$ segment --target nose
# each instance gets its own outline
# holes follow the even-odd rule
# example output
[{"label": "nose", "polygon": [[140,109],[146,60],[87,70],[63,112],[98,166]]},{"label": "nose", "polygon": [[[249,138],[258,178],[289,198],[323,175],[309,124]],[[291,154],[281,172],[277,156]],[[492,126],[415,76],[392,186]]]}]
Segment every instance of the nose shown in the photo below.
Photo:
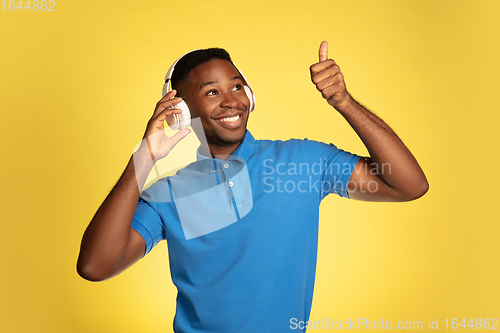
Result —
[{"label": "nose", "polygon": [[223,98],[220,105],[223,108],[236,108],[240,102],[230,93],[227,93],[223,95]]}]

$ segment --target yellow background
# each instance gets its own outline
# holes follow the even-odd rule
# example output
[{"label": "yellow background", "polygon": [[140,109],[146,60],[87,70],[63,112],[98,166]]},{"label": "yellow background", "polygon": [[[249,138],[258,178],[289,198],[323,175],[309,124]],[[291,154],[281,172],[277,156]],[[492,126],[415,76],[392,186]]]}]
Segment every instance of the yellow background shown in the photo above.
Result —
[{"label": "yellow background", "polygon": [[[326,318],[343,321],[360,317],[373,321],[422,321],[427,329],[428,320],[438,318],[444,332],[444,318],[500,318],[498,134],[498,120],[500,1],[269,1],[108,1],[56,0],[55,12],[4,11],[0,6],[0,77],[2,212],[1,251],[2,255],[0,331],[9,332],[169,332],[172,326],[176,292],[170,280],[165,242],[123,275],[102,283],[90,283],[78,277],[75,268],[81,237],[91,217],[119,177],[160,96],[164,74],[175,58],[194,48],[218,46],[226,48],[251,83],[258,100],[248,126],[257,139],[309,138],[332,143],[355,153],[366,154],[366,149],[346,122],[322,98],[310,81],[309,66],[316,61],[320,41],[330,41],[329,55],[341,65],[349,92],[390,124],[416,156],[428,178],[431,190],[416,202],[394,204],[358,202],[331,196],[322,203],[318,268],[311,320]],[[185,156],[194,156],[194,151],[188,148]]]}]

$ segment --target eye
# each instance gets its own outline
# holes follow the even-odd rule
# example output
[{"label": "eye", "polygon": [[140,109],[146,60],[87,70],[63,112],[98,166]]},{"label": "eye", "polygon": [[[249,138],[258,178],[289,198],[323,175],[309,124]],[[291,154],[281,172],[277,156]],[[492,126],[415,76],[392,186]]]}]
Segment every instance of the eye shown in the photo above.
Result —
[{"label": "eye", "polygon": [[209,90],[206,94],[206,96],[213,96],[217,94],[217,90],[211,89],[213,90]]},{"label": "eye", "polygon": [[241,84],[237,84],[233,86],[231,90],[233,91],[237,91],[242,89],[242,85]]}]

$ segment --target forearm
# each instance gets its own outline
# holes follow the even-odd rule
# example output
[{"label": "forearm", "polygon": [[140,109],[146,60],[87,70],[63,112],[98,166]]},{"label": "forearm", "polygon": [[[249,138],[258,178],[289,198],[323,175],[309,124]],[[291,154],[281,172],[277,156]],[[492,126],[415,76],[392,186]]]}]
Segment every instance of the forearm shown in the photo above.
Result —
[{"label": "forearm", "polygon": [[371,158],[371,169],[391,188],[399,192],[404,196],[417,197],[425,193],[428,186],[425,175],[414,157],[397,135],[385,122],[356,101],[347,93],[347,97],[342,104],[335,106],[337,110],[348,122],[356,132],[365,145]]},{"label": "forearm", "polygon": [[108,275],[119,266],[121,260],[125,254],[129,241],[132,221],[142,188],[153,164],[149,156],[136,153],[134,158],[130,159],[126,168],[119,180],[97,211],[86,230],[83,237],[77,265],[79,272],[91,276],[103,276]]}]

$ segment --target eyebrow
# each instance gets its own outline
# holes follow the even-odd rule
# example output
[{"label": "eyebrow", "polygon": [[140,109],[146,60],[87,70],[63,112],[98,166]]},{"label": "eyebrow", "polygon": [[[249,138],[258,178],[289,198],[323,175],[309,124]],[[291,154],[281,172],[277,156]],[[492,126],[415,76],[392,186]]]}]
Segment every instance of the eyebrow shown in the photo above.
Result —
[{"label": "eyebrow", "polygon": [[[207,81],[209,82],[204,82],[200,85],[199,89],[201,90],[204,87],[208,85],[220,83],[217,81]],[[236,80],[237,79],[241,79],[240,76],[235,76],[231,78],[230,81]]]}]

